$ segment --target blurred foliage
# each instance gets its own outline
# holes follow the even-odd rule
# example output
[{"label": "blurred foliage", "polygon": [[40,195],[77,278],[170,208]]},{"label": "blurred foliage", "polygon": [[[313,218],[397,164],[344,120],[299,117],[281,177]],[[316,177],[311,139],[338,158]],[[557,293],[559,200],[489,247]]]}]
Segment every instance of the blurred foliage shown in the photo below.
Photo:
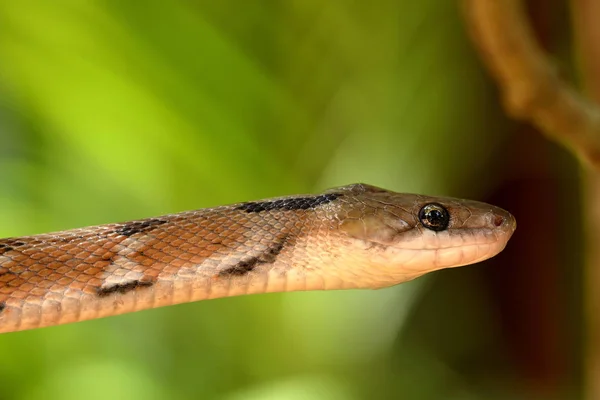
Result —
[{"label": "blurred foliage", "polygon": [[[441,0],[352,2],[344,1],[230,1],[4,0],[0,6],[0,236],[15,236],[131,219],[270,196],[316,191],[327,187],[361,181],[401,191],[481,198],[494,183],[496,159],[502,150],[503,124],[494,96],[466,38],[455,3]],[[437,336],[414,318],[431,294],[431,277],[386,290],[261,295],[202,302],[84,323],[0,336],[0,397],[8,399],[323,399],[404,398],[437,399],[512,398],[509,373],[474,386],[452,366],[439,346],[464,354],[491,345],[494,334],[479,325],[486,317],[486,295],[477,290],[477,282],[465,282],[449,296],[439,298],[425,317],[455,326]]]}]

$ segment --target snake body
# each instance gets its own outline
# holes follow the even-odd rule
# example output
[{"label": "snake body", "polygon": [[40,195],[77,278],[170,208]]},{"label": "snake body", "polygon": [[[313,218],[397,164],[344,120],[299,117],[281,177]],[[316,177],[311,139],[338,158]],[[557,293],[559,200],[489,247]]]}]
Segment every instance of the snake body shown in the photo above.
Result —
[{"label": "snake body", "polygon": [[137,221],[97,226],[46,234],[0,240],[0,332],[9,332],[75,322],[192,301],[254,293],[359,288],[381,288],[407,281],[434,270],[474,263],[493,256],[503,249],[516,227],[514,217],[502,209],[474,201],[396,193],[364,184],[357,184],[328,190],[322,194],[290,196],[185,212]]}]

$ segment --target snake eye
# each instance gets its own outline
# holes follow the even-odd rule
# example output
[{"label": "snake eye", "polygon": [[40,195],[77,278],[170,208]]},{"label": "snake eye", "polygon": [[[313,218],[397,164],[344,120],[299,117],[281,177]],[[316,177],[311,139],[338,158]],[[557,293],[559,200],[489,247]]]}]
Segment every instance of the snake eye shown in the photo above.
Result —
[{"label": "snake eye", "polygon": [[437,203],[430,203],[423,206],[419,212],[419,219],[423,226],[431,230],[436,231],[442,231],[447,229],[449,223],[450,217],[448,211],[441,205]]}]

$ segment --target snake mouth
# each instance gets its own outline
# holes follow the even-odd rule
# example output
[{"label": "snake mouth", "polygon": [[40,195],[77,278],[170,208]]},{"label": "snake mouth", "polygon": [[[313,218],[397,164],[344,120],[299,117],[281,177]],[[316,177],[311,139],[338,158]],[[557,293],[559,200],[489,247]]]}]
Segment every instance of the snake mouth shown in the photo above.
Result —
[{"label": "snake mouth", "polygon": [[392,242],[379,247],[381,250],[377,258],[379,266],[391,275],[415,278],[430,272],[442,269],[463,266],[477,263],[495,256],[503,250],[516,229],[516,223],[514,217],[508,213],[499,217],[494,216],[490,219],[491,223],[482,228],[458,228],[440,232],[435,232],[430,230],[414,228],[396,236]]},{"label": "snake mouth", "polygon": [[398,235],[395,241],[386,245],[402,250],[425,251],[432,251],[458,249],[473,246],[496,245],[502,249],[504,248],[514,232],[517,224],[512,221],[508,220],[500,227],[495,229],[487,228],[471,228],[457,229],[441,232],[424,231],[416,228]]}]

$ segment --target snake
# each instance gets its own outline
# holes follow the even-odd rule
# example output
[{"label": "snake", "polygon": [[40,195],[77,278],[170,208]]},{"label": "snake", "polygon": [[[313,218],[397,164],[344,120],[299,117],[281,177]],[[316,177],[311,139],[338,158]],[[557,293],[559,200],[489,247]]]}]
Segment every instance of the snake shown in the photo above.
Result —
[{"label": "snake", "polygon": [[249,294],[314,290],[355,289],[380,289],[409,281],[433,271],[476,263],[494,256],[503,250],[516,228],[515,218],[503,209],[477,201],[394,192],[366,184],[353,184],[327,190],[319,194],[295,195],[207,208],[121,223],[115,223],[29,236],[0,239],[0,334],[112,316],[131,312],[194,301]]}]

